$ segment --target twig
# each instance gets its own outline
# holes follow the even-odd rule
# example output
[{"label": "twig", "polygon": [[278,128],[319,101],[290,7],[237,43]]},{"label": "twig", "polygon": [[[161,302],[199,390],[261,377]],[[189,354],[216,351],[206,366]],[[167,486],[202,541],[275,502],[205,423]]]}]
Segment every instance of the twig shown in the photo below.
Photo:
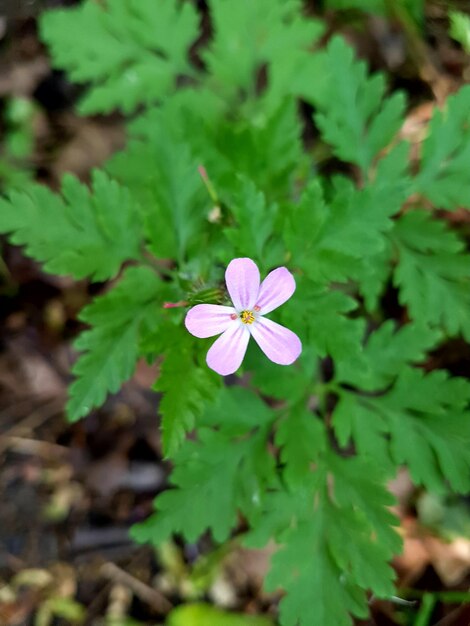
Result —
[{"label": "twig", "polygon": [[7,436],[2,438],[0,445],[0,453],[2,445],[6,449],[11,447],[21,452],[48,458],[54,454],[64,455],[69,453],[69,448],[61,445],[45,441],[15,436]]},{"label": "twig", "polygon": [[160,592],[132,576],[113,563],[109,562],[103,565],[100,572],[107,578],[113,581],[124,585],[131,589],[141,600],[153,608],[157,612],[161,614],[167,614],[173,607],[172,603]]},{"label": "twig", "polygon": [[8,438],[15,437],[22,435],[26,431],[30,431],[45,423],[47,421],[54,416],[62,412],[64,407],[64,399],[61,397],[50,400],[40,407],[32,412],[25,418],[2,434],[0,440],[0,455],[9,447]]}]

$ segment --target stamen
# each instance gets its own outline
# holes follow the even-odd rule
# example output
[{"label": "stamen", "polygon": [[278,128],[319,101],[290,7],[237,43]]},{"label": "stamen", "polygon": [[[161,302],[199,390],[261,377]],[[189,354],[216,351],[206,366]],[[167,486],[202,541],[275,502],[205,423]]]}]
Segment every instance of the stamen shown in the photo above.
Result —
[{"label": "stamen", "polygon": [[240,313],[240,317],[241,321],[245,324],[252,324],[255,320],[255,316],[252,311],[246,310],[245,310]]},{"label": "stamen", "polygon": [[230,317],[232,320],[236,320],[238,316],[237,314],[233,313],[230,316]]},{"label": "stamen", "polygon": [[257,313],[258,312],[261,310],[261,306],[260,308],[257,304],[256,306],[255,304],[254,309]]}]

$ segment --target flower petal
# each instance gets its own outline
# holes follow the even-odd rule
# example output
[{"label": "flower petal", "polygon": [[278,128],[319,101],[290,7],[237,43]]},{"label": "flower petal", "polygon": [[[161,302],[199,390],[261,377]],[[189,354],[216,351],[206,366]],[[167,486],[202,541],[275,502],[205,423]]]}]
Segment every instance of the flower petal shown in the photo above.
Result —
[{"label": "flower petal", "polygon": [[185,320],[185,325],[188,331],[193,335],[199,338],[207,338],[224,332],[234,320],[230,316],[237,313],[233,307],[209,304],[199,304],[190,309],[187,314]]},{"label": "flower petal", "polygon": [[239,311],[252,308],[256,303],[258,296],[260,284],[260,276],[258,268],[254,262],[248,258],[238,258],[232,260],[229,264],[226,270],[225,277],[227,288],[235,308]]},{"label": "flower petal", "polygon": [[302,345],[300,340],[295,333],[271,320],[261,317],[257,322],[250,326],[250,330],[251,334],[261,349],[269,359],[275,363],[283,365],[290,365],[297,359],[300,354],[302,349]]},{"label": "flower petal", "polygon": [[260,290],[256,304],[260,309],[260,314],[263,315],[268,313],[280,306],[290,298],[296,289],[296,284],[293,275],[285,267],[281,267],[270,272],[261,284]]},{"label": "flower petal", "polygon": [[245,354],[250,336],[250,332],[248,331],[247,327],[238,321],[234,321],[232,325],[216,340],[207,353],[206,361],[209,367],[216,371],[219,374],[225,376],[233,373],[238,369],[241,364]]}]

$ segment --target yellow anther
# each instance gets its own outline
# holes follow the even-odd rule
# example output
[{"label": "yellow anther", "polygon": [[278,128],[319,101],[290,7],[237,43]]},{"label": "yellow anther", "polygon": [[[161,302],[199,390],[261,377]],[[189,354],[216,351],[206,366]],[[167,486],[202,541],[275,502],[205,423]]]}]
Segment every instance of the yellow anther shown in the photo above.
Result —
[{"label": "yellow anther", "polygon": [[252,324],[255,320],[255,316],[252,311],[246,310],[245,310],[240,313],[240,317],[241,321],[245,324]]}]

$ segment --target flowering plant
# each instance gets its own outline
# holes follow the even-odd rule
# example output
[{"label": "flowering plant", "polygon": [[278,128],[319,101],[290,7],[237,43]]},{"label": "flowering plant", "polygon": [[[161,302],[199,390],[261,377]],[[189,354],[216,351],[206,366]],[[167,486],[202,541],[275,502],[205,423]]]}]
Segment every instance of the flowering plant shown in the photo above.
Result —
[{"label": "flowering plant", "polygon": [[[470,382],[433,367],[426,355],[452,337],[470,338],[470,259],[461,234],[444,219],[454,208],[470,208],[469,86],[450,96],[442,109],[436,106],[417,161],[400,131],[408,108],[402,91],[389,94],[383,74],[370,75],[348,44],[337,35],[321,48],[324,22],[307,17],[299,0],[208,0],[212,36],[200,38],[200,18],[193,2],[172,0],[85,0],[79,7],[45,13],[40,28],[55,65],[67,71],[71,79],[88,86],[78,108],[82,114],[102,114],[117,109],[130,116],[127,146],[92,175],[89,186],[65,175],[60,194],[31,183],[0,200],[0,230],[51,272],[99,282],[118,278],[81,311],[80,320],[89,326],[76,340],[77,357],[67,410],[70,420],[82,419],[133,374],[138,358],[162,362],[154,388],[159,392],[163,454],[173,462],[172,487],[156,498],[155,513],[132,529],[134,539],[159,545],[176,532],[192,543],[208,530],[216,544],[236,534],[247,546],[262,547],[274,539],[277,545],[265,587],[283,592],[278,614],[282,626],[347,626],[353,616],[366,617],[371,598],[389,598],[395,594],[392,558],[402,548],[387,482],[405,465],[416,485],[438,492],[468,492],[470,485]],[[318,161],[304,137],[312,125],[324,158]],[[303,117],[297,103],[306,103],[314,116]],[[387,319],[389,298],[396,302],[394,319]],[[222,333],[212,346],[204,339]],[[222,376],[236,373],[229,386]],[[263,316],[272,313],[280,323]]]},{"label": "flowering plant", "polygon": [[214,343],[207,355],[207,365],[221,375],[233,374],[240,366],[247,349],[250,334],[264,353],[272,362],[282,365],[291,365],[301,353],[301,342],[294,333],[282,326],[263,317],[289,299],[295,290],[295,281],[291,273],[285,268],[274,269],[260,285],[259,271],[255,263],[248,258],[232,259],[225,273],[227,288],[233,303],[233,307],[210,304],[199,304],[189,310],[185,320],[186,327],[191,334],[200,338],[206,338],[222,333],[221,337]]}]

